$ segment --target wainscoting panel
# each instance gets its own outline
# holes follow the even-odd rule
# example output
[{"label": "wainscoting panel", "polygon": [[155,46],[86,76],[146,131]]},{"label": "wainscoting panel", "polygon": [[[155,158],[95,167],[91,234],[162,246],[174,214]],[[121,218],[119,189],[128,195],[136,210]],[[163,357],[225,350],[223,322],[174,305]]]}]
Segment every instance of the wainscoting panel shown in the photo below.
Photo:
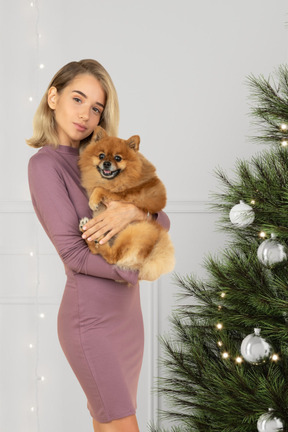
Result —
[{"label": "wainscoting panel", "polygon": [[[63,354],[57,338],[57,314],[65,284],[65,277],[63,265],[37,219],[30,202],[0,202],[0,220],[4,228],[0,243],[0,344],[1,348],[0,363],[0,405],[5,408],[0,413],[0,430],[7,432],[49,432],[53,430],[64,432],[92,431],[90,415],[86,407],[86,399]],[[162,424],[158,417],[158,409],[166,406],[155,390],[157,385],[157,378],[162,372],[157,361],[162,355],[162,349],[158,337],[170,332],[169,317],[174,309],[179,306],[176,295],[178,290],[174,283],[173,274],[169,274],[152,283],[141,281],[141,297],[145,329],[145,350],[138,395],[138,419],[141,432],[147,430],[148,423]],[[168,202],[166,210],[171,222],[170,235],[175,246],[176,258],[175,272],[181,274],[193,272],[204,273],[201,265],[203,257],[207,252],[215,251],[222,243],[222,236],[214,230],[216,215],[210,212],[205,202]]]}]

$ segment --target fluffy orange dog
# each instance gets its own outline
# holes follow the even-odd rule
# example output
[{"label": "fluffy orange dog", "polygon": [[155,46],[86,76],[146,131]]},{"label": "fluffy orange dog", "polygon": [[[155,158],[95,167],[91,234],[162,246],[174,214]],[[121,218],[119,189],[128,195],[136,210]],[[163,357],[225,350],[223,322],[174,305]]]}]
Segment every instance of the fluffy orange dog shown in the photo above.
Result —
[{"label": "fluffy orange dog", "polygon": [[[139,208],[151,214],[157,213],[166,206],[166,191],[164,185],[157,176],[155,168],[139,151],[140,136],[133,136],[127,140],[108,136],[104,129],[97,127],[90,142],[81,154],[79,161],[82,183],[88,194],[89,200],[89,205],[95,216],[106,209],[105,202],[115,200],[126,201],[134,204]],[[174,267],[174,249],[167,231],[155,221],[144,221],[130,224],[106,244],[102,245],[92,242],[87,242],[92,253],[102,255],[106,261],[120,267],[139,271],[139,280],[155,280],[162,274],[172,271]],[[87,221],[87,217],[80,221],[80,230]]]}]

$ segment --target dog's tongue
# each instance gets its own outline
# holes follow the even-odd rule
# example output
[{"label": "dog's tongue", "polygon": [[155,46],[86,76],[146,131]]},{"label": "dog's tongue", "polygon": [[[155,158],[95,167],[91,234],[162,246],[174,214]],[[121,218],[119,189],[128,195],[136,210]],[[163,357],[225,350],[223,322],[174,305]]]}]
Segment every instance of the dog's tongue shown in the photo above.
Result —
[{"label": "dog's tongue", "polygon": [[111,171],[109,170],[104,170],[104,172],[106,175],[110,175],[111,173]]}]

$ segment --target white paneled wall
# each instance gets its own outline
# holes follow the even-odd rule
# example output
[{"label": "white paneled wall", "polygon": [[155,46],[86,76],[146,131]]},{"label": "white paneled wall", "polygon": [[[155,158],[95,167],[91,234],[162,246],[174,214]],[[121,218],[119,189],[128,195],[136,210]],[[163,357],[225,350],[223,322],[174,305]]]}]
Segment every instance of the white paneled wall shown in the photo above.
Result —
[{"label": "white paneled wall", "polygon": [[[168,191],[167,211],[171,221],[171,234],[176,250],[176,271],[181,274],[194,273],[204,275],[201,265],[206,254],[216,252],[223,247],[224,235],[215,230],[216,214],[210,213],[206,205],[211,191],[218,191],[213,171],[217,165],[232,172],[236,158],[249,158],[260,149],[245,138],[255,132],[250,129],[248,91],[244,81],[249,74],[268,76],[280,64],[287,62],[288,39],[287,0],[178,0],[105,0],[15,0],[1,3],[0,22],[1,133],[0,182],[0,338],[0,432],[93,432],[85,398],[59,346],[56,328],[57,313],[65,283],[65,277],[62,264],[33,213],[27,181],[27,163],[34,151],[23,142],[31,136],[33,114],[52,76],[64,63],[85,58],[95,58],[103,64],[112,76],[118,92],[121,110],[120,137],[127,138],[135,133],[141,136],[141,150],[154,164]],[[177,289],[169,275],[154,283],[142,283],[141,293],[146,333],[145,355],[139,387],[138,414],[141,432],[145,432],[148,420],[157,422],[157,407],[163,408],[163,401],[152,391],[154,379],[159,373],[157,360],[161,352],[156,336],[169,332],[169,315],[175,306]]]},{"label": "white paneled wall", "polygon": [[[1,342],[0,371],[0,380],[1,386],[0,397],[1,417],[1,432],[49,432],[53,430],[65,432],[91,431],[91,419],[86,407],[85,397],[62,352],[58,342],[56,327],[58,309],[65,284],[64,267],[35,216],[30,202],[7,202],[0,207],[1,226],[17,225],[17,231],[8,235],[7,230],[1,240],[0,250],[1,256],[0,338]],[[141,294],[146,336],[144,361],[139,385],[138,406],[138,419],[142,431],[146,430],[148,421],[157,422],[158,417],[157,410],[162,406],[155,389],[155,380],[159,374],[158,361],[161,348],[158,341],[158,336],[168,331],[168,317],[176,300],[174,295],[177,288],[172,284],[171,275],[166,275],[155,283],[141,282]],[[167,212],[171,220],[171,236],[175,245],[177,261],[176,269],[178,273],[197,271],[203,254],[215,247],[220,240],[214,230],[215,215],[209,212],[204,203],[192,202],[168,202]],[[198,228],[205,225],[204,232]]]}]

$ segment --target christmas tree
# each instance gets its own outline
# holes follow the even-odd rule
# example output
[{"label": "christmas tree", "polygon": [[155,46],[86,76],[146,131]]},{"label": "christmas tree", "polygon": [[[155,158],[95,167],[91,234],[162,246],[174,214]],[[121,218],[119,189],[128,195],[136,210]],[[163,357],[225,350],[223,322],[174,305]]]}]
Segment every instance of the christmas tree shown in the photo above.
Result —
[{"label": "christmas tree", "polygon": [[162,357],[164,376],[159,378],[159,390],[166,400],[168,409],[162,414],[177,424],[172,430],[182,432],[257,432],[288,431],[288,224],[288,68],[282,65],[271,78],[250,76],[247,81],[251,92],[252,108],[252,117],[257,126],[256,141],[266,145],[251,161],[237,160],[232,181],[220,168],[215,171],[221,186],[221,192],[214,195],[214,206],[220,214],[219,226],[228,234],[228,241],[220,257],[207,256],[204,263],[206,276],[204,281],[192,275],[184,276],[175,275],[175,280],[185,300],[172,317],[170,336],[162,339],[164,353]]}]

